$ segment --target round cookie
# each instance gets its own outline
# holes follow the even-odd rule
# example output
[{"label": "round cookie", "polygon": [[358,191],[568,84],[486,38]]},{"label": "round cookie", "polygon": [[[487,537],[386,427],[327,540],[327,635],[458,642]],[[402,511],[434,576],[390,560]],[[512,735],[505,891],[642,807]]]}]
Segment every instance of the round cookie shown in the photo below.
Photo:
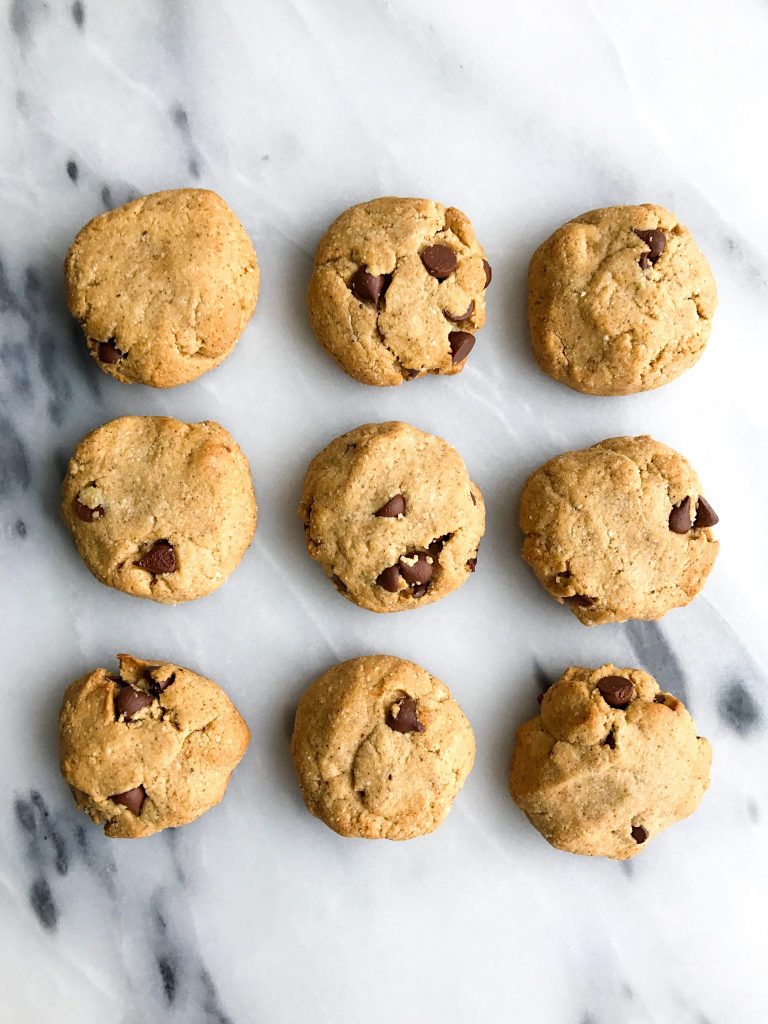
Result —
[{"label": "round cookie", "polygon": [[710,529],[719,519],[701,492],[700,481],[689,464],[680,454],[647,436],[606,439],[588,449],[568,452],[552,459],[529,476],[521,497],[519,522],[524,535],[522,553],[546,590],[586,625],[633,619],[657,619],[673,608],[688,604],[700,591],[714,563],[719,546]]},{"label": "round cookie", "polygon": [[132,595],[171,605],[203,596],[222,585],[241,560],[256,530],[257,507],[247,459],[229,432],[211,420],[189,425],[168,417],[127,416],[111,421],[90,433],[76,447],[62,485],[62,515],[88,568],[101,582]]},{"label": "round cookie", "polygon": [[446,686],[418,665],[392,656],[379,655],[353,659],[332,667],[307,690],[298,704],[291,747],[294,764],[302,795],[309,811],[342,836],[406,840],[431,832],[445,819],[474,762],[475,744],[471,726]]},{"label": "round cookie", "polygon": [[166,388],[189,382],[221,363],[229,355],[255,309],[259,288],[259,267],[251,242],[231,208],[214,192],[199,189],[181,189],[148,195],[94,218],[79,231],[64,263],[69,310],[82,326],[90,352],[102,370],[121,381]]},{"label": "round cookie", "polygon": [[318,562],[343,596],[359,606],[377,612],[392,612],[410,609],[436,601],[463,584],[476,567],[478,546],[485,529],[485,508],[480,490],[470,479],[460,454],[444,440],[399,421],[364,425],[334,440],[311,461],[305,479],[298,513],[304,522],[308,552]]},{"label": "round cookie", "polygon": [[319,342],[349,375],[364,383],[381,386],[395,385],[428,374],[454,374],[461,371],[474,343],[474,334],[485,323],[485,289],[491,281],[491,270],[468,218],[460,211],[429,200],[385,197],[351,207],[332,224],[318,245],[308,296],[310,319]]},{"label": "round cookie", "polygon": [[233,771],[245,753],[249,740],[248,727],[228,697],[216,683],[178,665],[119,655],[119,678],[99,667],[68,686],[59,717],[60,761],[61,773],[72,790],[77,805],[96,823],[105,822],[104,832],[112,838],[138,838],[189,823],[221,801]]},{"label": "round cookie", "polygon": [[597,669],[571,667],[542,695],[540,715],[518,728],[509,782],[511,796],[548,843],[559,849],[583,855],[628,859],[641,851],[660,831],[695,812],[709,783],[711,749],[707,739],[696,735],[695,724],[683,704],[671,694],[660,692],[656,679],[641,670],[618,668],[609,663]]},{"label": "round cookie", "polygon": [[638,206],[619,206],[587,212],[562,226],[536,250],[530,262],[528,307],[533,353],[542,370],[558,381],[580,392],[599,395],[626,395],[659,387],[680,375],[697,361],[707,343],[717,299],[715,283],[708,263],[688,231],[673,214],[658,205],[646,204]]}]

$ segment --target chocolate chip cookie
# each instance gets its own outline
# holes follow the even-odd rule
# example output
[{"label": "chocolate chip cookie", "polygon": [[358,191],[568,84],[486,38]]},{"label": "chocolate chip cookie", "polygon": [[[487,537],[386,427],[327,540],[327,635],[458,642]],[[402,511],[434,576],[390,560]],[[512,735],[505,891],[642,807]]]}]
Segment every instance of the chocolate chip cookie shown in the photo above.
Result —
[{"label": "chocolate chip cookie", "polygon": [[399,421],[364,425],[334,440],[310,462],[298,512],[304,523],[309,554],[318,561],[344,597],[363,608],[378,612],[407,610],[436,601],[462,585],[476,569],[480,540],[485,530],[485,511],[481,491],[470,479],[459,453],[445,441]]},{"label": "chocolate chip cookie", "polygon": [[611,664],[595,669],[571,666],[543,696],[540,715],[518,729],[510,776],[510,794],[537,830],[556,848],[577,854],[625,859],[635,856],[662,830],[695,812],[709,783],[711,748],[707,740],[697,735],[694,722],[680,700],[660,690],[655,678],[638,669],[618,668]]},{"label": "chocolate chip cookie", "polygon": [[147,661],[119,654],[119,676],[98,667],[70,685],[65,694],[59,720],[60,764],[62,775],[72,790],[77,805],[96,823],[105,822],[104,833],[113,838],[138,838],[189,823],[221,801],[233,771],[245,753],[249,740],[249,728],[218,684],[179,665],[157,661]]},{"label": "chocolate chip cookie", "polygon": [[599,395],[626,395],[659,387],[683,373],[698,360],[708,340],[717,299],[715,283],[707,261],[688,231],[673,214],[659,206],[647,204],[638,206],[620,206],[588,212],[563,225],[534,252],[529,269],[529,321],[534,355],[541,369],[556,380],[582,392]]},{"label": "chocolate chip cookie", "polygon": [[102,370],[120,381],[167,388],[191,381],[220,364],[232,350],[255,309],[259,287],[259,269],[252,243],[232,210],[215,192],[199,189],[181,189],[148,195],[92,219],[77,235],[66,257],[65,272],[69,309],[82,326],[90,352]]},{"label": "chocolate chip cookie", "polygon": [[346,211],[332,224],[318,245],[308,296],[310,318],[317,339],[347,373],[363,383],[381,386],[395,385],[428,374],[454,374],[461,371],[475,342],[475,333],[485,322],[485,290],[491,280],[491,268],[465,214],[430,200],[387,197],[360,204]]},{"label": "chocolate chip cookie", "polygon": [[256,527],[257,507],[247,459],[229,432],[211,420],[189,425],[172,418],[129,416],[110,421],[85,437],[76,448],[62,486],[62,514],[73,535],[81,556],[96,579],[123,592],[168,604],[194,599],[219,588],[238,565],[253,537]]},{"label": "chocolate chip cookie", "polygon": [[521,495],[519,522],[524,535],[522,553],[546,590],[586,625],[632,619],[658,619],[671,609],[689,603],[701,589],[715,561],[719,546],[710,529],[719,521],[690,465],[681,455],[648,436],[611,438],[584,450],[568,452],[550,460],[530,476]]},{"label": "chocolate chip cookie", "polygon": [[418,665],[392,656],[379,655],[353,659],[332,667],[303,694],[297,709],[292,742],[292,756],[302,795],[309,811],[342,836],[404,840],[431,832],[445,819],[474,762],[475,744],[471,726],[446,686]]}]

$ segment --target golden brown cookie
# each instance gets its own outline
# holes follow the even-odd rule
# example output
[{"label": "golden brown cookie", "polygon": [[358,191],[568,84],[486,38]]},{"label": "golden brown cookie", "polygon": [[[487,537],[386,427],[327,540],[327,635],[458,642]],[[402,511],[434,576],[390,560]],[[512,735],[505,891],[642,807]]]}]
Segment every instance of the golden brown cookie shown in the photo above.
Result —
[{"label": "golden brown cookie", "polygon": [[105,822],[105,835],[117,838],[138,838],[189,823],[221,801],[233,772],[249,743],[249,728],[218,684],[178,665],[157,661],[147,661],[119,654],[119,678],[98,667],[70,685],[65,694],[59,721],[61,773],[72,790],[77,805],[97,823]]},{"label": "golden brown cookie", "polygon": [[646,204],[638,206],[619,206],[587,212],[562,226],[534,252],[529,269],[529,320],[534,355],[540,367],[554,379],[579,391],[599,395],[625,395],[656,388],[677,377],[696,362],[707,343],[717,299],[715,283],[708,263],[688,231],[673,214],[658,205]]},{"label": "golden brown cookie", "polygon": [[491,281],[491,270],[468,218],[462,212],[425,199],[385,197],[351,207],[332,224],[318,245],[308,296],[310,319],[318,340],[348,374],[363,383],[381,386],[396,385],[426,374],[455,374],[462,370],[475,341],[474,334],[485,323],[485,289]]},{"label": "golden brown cookie", "polygon": [[303,797],[309,811],[342,836],[404,840],[431,832],[445,819],[474,762],[475,742],[470,724],[444,684],[415,663],[390,656],[380,655],[353,659],[332,667],[303,694],[297,709],[292,742],[292,757]]},{"label": "golden brown cookie", "polygon": [[446,441],[401,422],[364,425],[334,440],[310,462],[298,512],[304,523],[309,554],[318,561],[344,597],[363,608],[379,612],[407,610],[435,601],[461,586],[476,569],[479,542],[485,530],[485,511],[481,491],[470,479],[460,454]]},{"label": "golden brown cookie", "polygon": [[148,195],[92,219],[77,235],[66,257],[65,272],[69,309],[82,326],[90,352],[102,370],[121,381],[167,388],[191,381],[220,364],[229,355],[255,309],[259,288],[259,268],[252,244],[233,211],[215,192],[199,189],[180,189]]},{"label": "golden brown cookie", "polygon": [[568,452],[552,459],[529,476],[521,497],[519,522],[524,535],[522,553],[547,591],[587,625],[632,619],[657,619],[673,608],[688,604],[700,591],[714,563],[719,546],[710,529],[719,519],[702,494],[699,479],[683,456],[647,436],[610,438],[588,449]]},{"label": "golden brown cookie", "polygon": [[211,420],[189,425],[173,418],[129,416],[111,421],[90,433],[77,445],[62,486],[62,515],[73,534],[79,553],[94,576],[103,583],[133,595],[171,605],[203,596],[220,587],[239,564],[252,539],[256,528],[257,508],[247,459],[231,435]]},{"label": "golden brown cookie", "polygon": [[540,715],[518,729],[510,776],[510,794],[537,830],[556,848],[578,854],[626,859],[641,851],[659,832],[696,811],[709,782],[711,747],[706,739],[697,735],[694,722],[681,701],[670,694],[661,692],[655,678],[638,669],[618,668],[609,663],[597,669],[570,667],[543,695]]}]

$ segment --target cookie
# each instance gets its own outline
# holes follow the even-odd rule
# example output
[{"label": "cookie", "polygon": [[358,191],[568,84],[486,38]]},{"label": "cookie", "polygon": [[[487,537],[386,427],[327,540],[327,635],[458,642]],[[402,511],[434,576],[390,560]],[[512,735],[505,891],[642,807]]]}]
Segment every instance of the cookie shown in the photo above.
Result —
[{"label": "cookie", "polygon": [[251,242],[232,210],[215,192],[199,189],[181,189],[148,195],[92,219],[77,235],[66,257],[65,270],[68,306],[83,328],[89,351],[101,369],[120,381],[167,388],[188,382],[220,364],[229,355],[255,309],[259,288],[259,267]]},{"label": "cookie", "polygon": [[485,510],[481,491],[470,479],[459,453],[445,441],[399,421],[364,425],[334,440],[311,461],[305,479],[298,513],[304,522],[308,552],[319,563],[343,596],[359,606],[377,612],[392,612],[410,609],[436,601],[462,585],[476,569],[479,543],[485,528]]},{"label": "cookie", "polygon": [[588,212],[563,225],[535,251],[530,264],[528,309],[533,353],[541,369],[556,380],[578,391],[598,395],[626,395],[657,388],[679,376],[700,358],[708,339],[717,299],[715,283],[708,262],[685,227],[665,208],[649,204],[637,206],[620,206]]},{"label": "cookie", "polygon": [[298,704],[292,741],[292,756],[302,795],[308,810],[341,836],[406,840],[431,832],[445,819],[474,762],[475,744],[471,726],[446,686],[418,665],[392,656],[381,655],[358,658],[333,666],[308,689]]},{"label": "cookie", "polygon": [[491,270],[468,218],[460,211],[429,200],[387,197],[356,205],[341,215],[328,229],[317,249],[308,296],[310,319],[317,339],[348,375],[368,385],[389,386],[429,374],[456,374],[462,370],[475,341],[475,333],[485,322],[485,289],[491,281]]},{"label": "cookie", "polygon": [[519,524],[524,534],[522,553],[546,590],[586,625],[633,619],[658,619],[672,609],[689,603],[700,591],[714,563],[719,546],[710,529],[719,519],[702,494],[700,482],[690,465],[680,454],[647,436],[610,438],[587,449],[569,452],[553,458],[530,476],[521,495]]},{"label": "cookie", "polygon": [[188,425],[173,418],[129,416],[110,421],[85,437],[76,448],[62,486],[62,514],[73,535],[79,553],[94,576],[103,583],[129,594],[170,605],[200,597],[220,587],[240,562],[253,537],[256,527],[257,507],[247,459],[229,432],[211,420]]},{"label": "cookie", "polygon": [[249,740],[248,727],[228,697],[216,683],[181,666],[159,661],[147,661],[119,654],[119,677],[99,667],[71,684],[65,694],[59,718],[60,764],[63,777],[72,790],[77,805],[96,823],[104,822],[105,835],[115,838],[138,838],[191,822],[221,801],[233,771],[245,753]]},{"label": "cookie", "polygon": [[711,749],[707,740],[697,735],[695,724],[681,701],[670,694],[661,692],[655,678],[638,669],[618,668],[609,663],[597,669],[570,667],[542,697],[540,714],[518,729],[509,782],[512,798],[549,843],[558,849],[584,855],[628,859],[639,853],[662,830],[695,812],[709,783]]}]

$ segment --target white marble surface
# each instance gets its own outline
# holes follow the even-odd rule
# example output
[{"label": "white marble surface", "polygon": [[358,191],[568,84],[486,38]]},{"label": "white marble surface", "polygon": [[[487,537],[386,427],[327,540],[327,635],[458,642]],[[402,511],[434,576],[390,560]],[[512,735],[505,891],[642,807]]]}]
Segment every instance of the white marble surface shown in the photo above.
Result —
[{"label": "white marble surface", "polygon": [[[768,506],[765,319],[768,296],[768,206],[765,201],[768,9],[760,0],[427,2],[412,0],[224,0],[220,2],[4,2],[0,38],[0,568],[3,712],[0,853],[0,1020],[20,1024],[183,1021],[187,1024],[524,1021],[553,1024],[753,1024],[766,1018],[766,745],[765,510]],[[235,353],[221,369],[169,394],[112,382],[92,364],[64,308],[61,263],[75,230],[93,214],[143,192],[198,183],[219,190],[241,216],[255,243],[264,272],[259,309]],[[629,866],[551,851],[507,798],[506,773],[514,728],[535,711],[536,674],[607,660],[646,667],[687,700],[715,752],[712,786],[696,816],[663,835]],[[658,623],[585,628],[545,595],[519,557],[515,505],[524,476],[548,456],[610,435],[649,432],[690,457],[721,517],[722,554],[702,597]],[[565,218],[595,206],[650,200],[669,205],[691,227],[712,262],[722,298],[709,349],[697,367],[659,392],[625,399],[588,399],[539,374],[529,353],[524,315],[525,271],[532,248]],[[257,540],[233,578],[214,596],[175,609],[112,592],[89,577],[56,513],[64,460],[84,431],[129,411],[217,419],[233,431],[251,460],[261,511]],[[467,210],[494,266],[488,321],[463,375],[379,391],[345,378],[311,338],[303,301],[313,249],[325,225],[350,203],[383,194],[428,195]],[[376,617],[339,599],[306,554],[295,509],[306,463],[327,440],[363,421],[404,418],[455,443],[487,497],[490,524],[475,578],[447,600],[408,615]],[[341,840],[304,812],[290,769],[288,739],[294,701],[311,679],[335,660],[377,650],[413,657],[448,682],[476,727],[478,762],[448,821],[433,836],[403,844]],[[92,665],[110,665],[117,650],[181,661],[221,681],[250,722],[253,741],[222,806],[184,830],[133,843],[107,840],[76,811],[56,768],[55,720],[62,687]]]}]

